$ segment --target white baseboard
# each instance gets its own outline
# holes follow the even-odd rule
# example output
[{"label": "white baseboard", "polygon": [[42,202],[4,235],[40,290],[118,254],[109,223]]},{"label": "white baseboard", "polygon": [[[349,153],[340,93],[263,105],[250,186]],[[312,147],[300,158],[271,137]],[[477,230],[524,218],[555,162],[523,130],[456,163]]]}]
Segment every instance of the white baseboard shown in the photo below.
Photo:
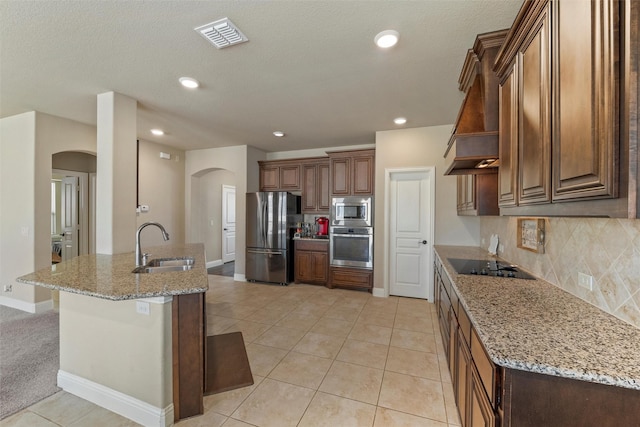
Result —
[{"label": "white baseboard", "polygon": [[220,259],[216,260],[206,262],[206,266],[207,270],[209,268],[218,266],[223,265],[223,261]]},{"label": "white baseboard", "polygon": [[167,427],[173,425],[174,419],[174,408],[173,404],[169,404],[166,408],[159,408],[120,392],[94,382],[61,370],[59,369],[57,377],[58,386],[64,390],[79,397],[118,414],[145,426],[162,427]]},{"label": "white baseboard", "polygon": [[375,288],[375,286],[372,290],[372,295],[375,297],[387,297],[389,296],[384,288]]},{"label": "white baseboard", "polygon": [[239,281],[246,282],[246,278],[245,274],[234,273],[234,281]]},{"label": "white baseboard", "polygon": [[9,307],[23,311],[31,313],[42,313],[53,309],[53,300],[48,300],[37,303],[32,303],[17,299],[3,296],[0,296],[0,305]]}]

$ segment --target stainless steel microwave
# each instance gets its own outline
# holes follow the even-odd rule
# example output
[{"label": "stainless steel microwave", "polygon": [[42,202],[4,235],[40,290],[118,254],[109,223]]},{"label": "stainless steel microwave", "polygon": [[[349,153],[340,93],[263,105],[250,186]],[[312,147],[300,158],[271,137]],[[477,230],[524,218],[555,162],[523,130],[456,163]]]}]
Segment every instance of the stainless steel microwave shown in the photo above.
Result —
[{"label": "stainless steel microwave", "polygon": [[373,227],[373,197],[367,197],[351,196],[349,197],[334,197],[332,200],[331,212],[330,216],[331,226],[364,227]]}]

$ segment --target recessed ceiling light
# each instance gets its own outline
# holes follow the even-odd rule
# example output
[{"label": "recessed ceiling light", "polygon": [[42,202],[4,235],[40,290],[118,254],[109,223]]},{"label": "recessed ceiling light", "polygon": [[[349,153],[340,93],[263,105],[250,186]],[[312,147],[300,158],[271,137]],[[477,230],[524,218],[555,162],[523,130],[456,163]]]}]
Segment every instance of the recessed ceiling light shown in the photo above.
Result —
[{"label": "recessed ceiling light", "polygon": [[405,124],[407,121],[407,119],[403,117],[397,117],[399,118],[395,118],[394,121],[395,124],[400,125]]},{"label": "recessed ceiling light", "polygon": [[199,87],[199,82],[196,80],[192,78],[188,77],[181,77],[180,79],[179,77],[179,82],[185,87],[187,88],[194,89]]},{"label": "recessed ceiling light", "polygon": [[164,135],[164,131],[160,129],[151,129],[151,132],[153,135],[160,136]]},{"label": "recessed ceiling light", "polygon": [[399,38],[399,33],[394,30],[385,30],[376,35],[374,39],[376,45],[382,48],[389,48],[393,46],[398,42]]},{"label": "recessed ceiling light", "polygon": [[284,132],[280,131],[274,131],[273,134],[274,136],[279,137],[283,137],[285,135]]}]

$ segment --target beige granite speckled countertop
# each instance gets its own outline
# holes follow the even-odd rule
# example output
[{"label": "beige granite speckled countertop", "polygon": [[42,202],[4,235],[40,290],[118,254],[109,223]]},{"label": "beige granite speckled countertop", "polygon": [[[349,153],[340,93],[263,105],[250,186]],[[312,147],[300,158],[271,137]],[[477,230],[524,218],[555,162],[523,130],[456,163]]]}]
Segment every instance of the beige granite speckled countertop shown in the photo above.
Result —
[{"label": "beige granite speckled countertop", "polygon": [[132,270],[136,267],[134,252],[112,255],[96,254],[79,256],[69,260],[18,278],[20,282],[62,291],[112,300],[123,300],[197,293],[208,291],[208,279],[203,244],[186,244],[149,247],[143,249],[151,254],[150,259],[159,258],[173,258],[192,257],[196,260],[191,270],[170,272],[134,274]]},{"label": "beige granite speckled countertop", "polygon": [[436,246],[435,250],[464,307],[494,363],[504,367],[594,382],[640,390],[640,329],[621,320],[541,279],[530,280],[456,274],[447,258],[479,259],[495,259],[486,250],[475,247]]}]

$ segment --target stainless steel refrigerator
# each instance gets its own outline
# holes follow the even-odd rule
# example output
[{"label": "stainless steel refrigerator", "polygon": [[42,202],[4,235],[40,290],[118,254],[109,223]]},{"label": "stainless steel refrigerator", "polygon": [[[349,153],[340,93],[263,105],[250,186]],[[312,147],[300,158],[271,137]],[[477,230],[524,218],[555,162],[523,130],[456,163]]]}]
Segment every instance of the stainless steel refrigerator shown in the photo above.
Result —
[{"label": "stainless steel refrigerator", "polygon": [[283,285],[293,281],[294,265],[293,234],[297,223],[302,221],[300,196],[285,192],[259,192],[246,194],[246,210],[247,214],[246,227],[246,265],[245,276],[247,280],[254,281],[278,283]]}]

